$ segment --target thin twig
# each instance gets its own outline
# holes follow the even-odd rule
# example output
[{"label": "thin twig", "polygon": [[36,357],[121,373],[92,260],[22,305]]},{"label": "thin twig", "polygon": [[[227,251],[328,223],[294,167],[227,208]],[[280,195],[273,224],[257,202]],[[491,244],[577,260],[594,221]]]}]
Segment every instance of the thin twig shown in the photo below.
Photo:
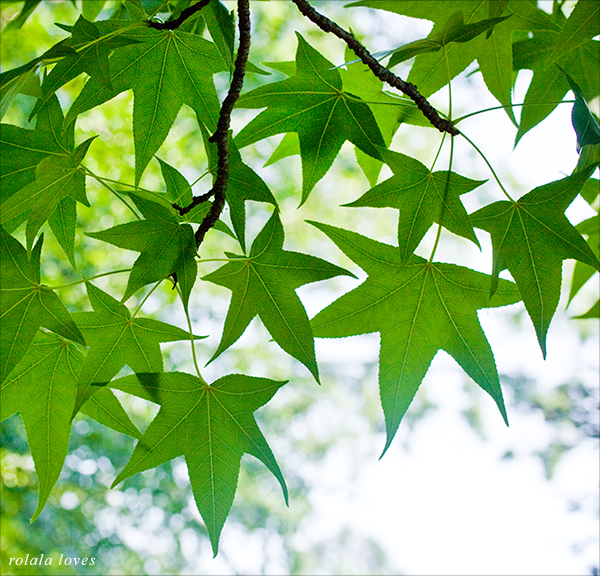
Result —
[{"label": "thin twig", "polygon": [[201,1],[183,10],[178,18],[174,20],[166,22],[155,22],[150,19],[147,23],[148,27],[159,30],[173,30],[179,27],[184,21],[209,4],[210,0],[201,0]]},{"label": "thin twig", "polygon": [[208,214],[195,232],[196,247],[200,246],[207,231],[211,229],[219,219],[224,206],[229,174],[229,149],[228,142],[231,113],[242,89],[246,65],[249,54],[251,35],[249,0],[238,0],[238,9],[240,41],[231,83],[228,93],[221,107],[217,128],[214,134],[210,137],[209,141],[217,144],[217,152],[218,156],[217,173],[212,189],[208,193],[194,198],[191,204],[184,208],[174,205],[177,210],[183,215],[199,204],[214,195],[214,199]]},{"label": "thin twig", "polygon": [[440,117],[435,109],[418,91],[416,86],[401,79],[379,63],[370,53],[354,36],[326,17],[315,10],[307,0],[292,0],[303,15],[309,19],[325,32],[331,32],[346,43],[355,53],[363,63],[367,65],[377,78],[402,92],[412,99],[431,124],[441,132],[447,132],[454,136],[459,135],[458,131],[451,122]]}]

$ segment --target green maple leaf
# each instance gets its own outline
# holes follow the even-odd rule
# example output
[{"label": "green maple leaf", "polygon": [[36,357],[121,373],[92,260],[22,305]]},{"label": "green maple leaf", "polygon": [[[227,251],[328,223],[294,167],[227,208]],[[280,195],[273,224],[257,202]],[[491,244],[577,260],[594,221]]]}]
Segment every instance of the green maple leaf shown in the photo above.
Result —
[{"label": "green maple leaf", "polygon": [[[53,214],[63,200],[68,199],[79,202],[89,207],[85,191],[85,174],[79,170],[79,166],[95,136],[80,144],[69,156],[49,156],[43,159],[36,167],[36,180],[17,191],[2,203],[1,224],[13,221],[22,215],[27,214],[26,240],[28,248],[32,246],[36,235],[41,227]],[[71,243],[71,234],[58,233],[56,238],[67,243],[67,254],[74,254],[74,248]],[[68,224],[73,223],[73,211],[69,210],[67,218]],[[64,232],[58,221],[55,226],[59,231]],[[74,242],[74,227],[72,237]],[[64,203],[61,209],[65,207]]]},{"label": "green maple leaf", "polygon": [[400,423],[438,350],[444,350],[454,358],[471,378],[494,399],[506,422],[507,418],[493,353],[477,318],[477,309],[507,305],[520,300],[518,290],[513,283],[501,279],[495,298],[489,299],[489,276],[457,265],[428,262],[414,254],[406,264],[398,249],[349,231],[320,223],[310,222],[322,231],[349,257],[369,274],[366,281],[328,306],[311,320],[314,337],[333,338],[380,332],[379,381],[381,401],[386,421],[387,440],[384,451],[389,447]]},{"label": "green maple leaf", "polygon": [[398,237],[400,252],[403,259],[407,261],[434,222],[441,223],[450,231],[472,241],[479,247],[479,243],[476,237],[464,206],[460,201],[459,196],[469,192],[484,183],[464,177],[453,172],[442,171],[432,172],[424,165],[415,159],[393,151],[384,151],[383,156],[395,175],[372,188],[357,200],[345,205],[351,207],[390,207],[399,209]]},{"label": "green maple leaf", "polygon": [[[561,35],[557,30],[536,32],[532,37],[516,42],[513,46],[513,63],[515,70],[527,69],[533,71],[533,76],[524,99],[524,104],[519,126],[515,140],[517,144],[523,136],[551,113],[569,90],[569,84],[559,67],[555,65],[547,67],[545,65]],[[587,40],[559,58],[558,63],[575,79],[580,92],[576,100],[591,101],[600,93],[600,80],[597,71],[600,66],[600,43],[595,40]]]},{"label": "green maple leaf", "polygon": [[[431,127],[429,122],[418,109],[414,102],[408,98],[400,98],[383,90],[384,85],[372,72],[368,66],[359,61],[349,62],[346,70],[340,69],[344,91],[359,97],[368,104],[377,122],[386,146],[390,145],[393,136],[399,127],[401,123]],[[382,161],[366,154],[361,149],[356,149],[356,158],[372,187],[376,185],[379,173],[383,165]],[[344,56],[348,61],[352,60],[355,56],[351,49],[347,48]]]},{"label": "green maple leaf", "polygon": [[[84,361],[84,354],[79,346],[54,334],[38,330],[27,354],[1,384],[1,420],[20,412],[24,424],[39,483],[38,505],[31,521],[36,519],[44,507],[50,493],[60,474],[68,449],[72,417],[78,385],[78,375]],[[139,439],[141,435],[111,390],[103,387],[83,407],[81,412],[115,430]]]},{"label": "green maple leaf", "polygon": [[556,28],[550,17],[531,0],[510,0],[501,4],[498,0],[455,0],[448,2],[429,3],[418,0],[391,1],[387,0],[366,0],[354,3],[349,6],[366,6],[386,10],[410,17],[426,19],[434,22],[434,26],[428,38],[412,43],[389,62],[393,65],[416,54],[416,58],[407,80],[416,85],[423,96],[428,97],[436,92],[464,70],[476,59],[487,87],[494,96],[505,108],[512,121],[516,124],[511,105],[511,90],[513,85],[512,32],[522,30],[544,30]]},{"label": "green maple leaf", "polygon": [[74,321],[85,337],[90,348],[79,376],[79,389],[76,410],[91,396],[90,386],[106,384],[127,364],[135,373],[150,372],[163,372],[163,362],[159,343],[190,339],[189,333],[179,328],[153,319],[132,317],[127,307],[88,282],[87,287],[88,296],[93,308],[93,312],[82,312],[73,314]]},{"label": "green maple leaf", "polygon": [[25,355],[39,327],[43,327],[64,337],[84,345],[85,341],[62,302],[54,292],[40,283],[40,258],[43,236],[35,244],[29,260],[23,246],[3,229],[0,229],[2,246],[0,261],[0,319],[2,323],[0,381],[4,379]]},{"label": "green maple leaf", "polygon": [[141,252],[134,265],[130,274],[126,290],[122,300],[124,302],[138,290],[147,284],[161,280],[175,273],[182,292],[184,306],[187,308],[191,291],[197,277],[197,265],[195,261],[196,249],[193,228],[188,224],[180,224],[177,216],[173,210],[154,202],[132,194],[138,207],[144,216],[144,220],[119,225],[103,231],[86,234],[89,236],[112,244],[119,247]]},{"label": "green maple leaf", "polygon": [[321,259],[309,255],[283,250],[284,232],[276,210],[254,241],[248,257],[233,255],[229,263],[203,278],[231,290],[233,294],[225,322],[222,338],[211,361],[238,340],[252,319],[258,315],[273,338],[282,349],[305,365],[318,382],[318,368],[315,356],[313,336],[305,309],[295,292],[296,288],[308,283],[343,275],[352,275],[345,270]]},{"label": "green maple leaf", "polygon": [[[53,95],[38,113],[35,131],[3,123],[0,138],[0,149],[2,157],[0,168],[0,199],[3,209],[6,201],[28,185],[35,187],[36,172],[40,172],[41,180],[49,181],[51,190],[54,185],[46,173],[44,161],[60,175],[65,175],[61,168],[71,163],[68,159],[74,150],[73,141],[74,137],[73,126],[63,134],[62,129],[64,118],[57,97]],[[68,258],[72,266],[76,267],[74,251],[76,219],[76,200],[68,194],[57,202],[58,203],[48,219],[51,229]],[[28,199],[25,195],[25,208],[10,222],[4,214],[3,228],[10,233],[28,217],[27,207]],[[81,187],[83,180],[82,176],[67,178],[76,186],[63,189],[73,191],[78,199],[85,200],[85,189]],[[42,201],[38,203],[38,210],[48,213],[43,199],[38,196]]]},{"label": "green maple leaf", "polygon": [[[242,161],[241,156],[229,133],[229,175],[226,196],[226,201],[230,209],[230,218],[237,238],[244,252],[246,251],[245,232],[246,213],[245,206],[245,201],[249,200],[270,203],[277,207],[277,202],[266,184],[258,174]],[[209,135],[204,126],[200,124],[209,161],[209,170],[213,176],[213,183],[216,178],[218,164],[217,145],[209,142]]]},{"label": "green maple leaf", "polygon": [[72,52],[57,62],[53,69],[46,77],[42,85],[43,97],[37,101],[30,115],[30,120],[52,95],[62,86],[85,71],[89,76],[96,79],[108,89],[112,89],[110,77],[109,54],[114,49],[136,43],[135,39],[111,32],[101,36],[97,25],[80,16],[73,27],[64,27],[71,32],[72,36],[65,41],[60,42],[63,48],[71,48]]},{"label": "green maple leaf", "polygon": [[160,410],[136,446],[129,462],[114,481],[114,486],[136,473],[152,468],[184,454],[197,507],[205,523],[211,540],[213,551],[216,557],[221,531],[234,499],[242,454],[247,453],[262,461],[280,483],[287,504],[288,496],[286,484],[278,465],[253,416],[253,412],[268,402],[285,382],[280,382],[237,374],[223,377],[209,385],[191,374],[173,372],[156,374],[141,374],[124,377],[111,382],[109,386],[162,405]]},{"label": "green maple leaf", "polygon": [[68,449],[71,425],[71,416],[74,406],[77,387],[77,374],[83,361],[83,353],[75,344],[49,333],[38,331],[29,348],[27,354],[15,368],[2,384],[2,420],[19,411],[24,422],[27,438],[39,483],[39,492],[38,503],[32,521],[39,516],[61,471]]},{"label": "green maple leaf", "polygon": [[345,141],[349,140],[368,155],[381,158],[377,146],[386,147],[370,107],[354,95],[344,92],[339,70],[306,42],[298,32],[298,46],[296,56],[296,74],[291,78],[257,88],[241,96],[237,103],[238,108],[267,108],[241,130],[235,140],[238,147],[242,148],[264,138],[286,132],[297,132],[300,142],[303,180],[301,204],[305,202],[314,186],[328,171]]},{"label": "green maple leaf", "polygon": [[[583,221],[576,226],[577,231],[587,236],[587,242],[595,256],[600,258],[600,213]],[[577,293],[590,278],[594,275],[595,271],[592,267],[577,260],[574,267],[568,302],[569,304]],[[595,181],[592,178],[588,181]]]},{"label": "green maple leaf", "polygon": [[73,127],[65,133],[61,132],[64,119],[57,97],[53,97],[39,110],[35,130],[30,130],[8,124],[2,124],[0,134],[0,150],[2,157],[2,162],[0,166],[0,196],[2,203],[18,190],[35,181],[37,165],[48,156],[67,156],[73,151]]},{"label": "green maple leaf", "polygon": [[130,22],[105,21],[95,23],[101,34],[116,33],[123,27],[129,27],[127,37],[136,40],[137,44],[125,46],[114,53],[109,60],[113,90],[108,89],[97,78],[91,78],[86,84],[71,108],[65,121],[68,126],[78,115],[113,98],[125,90],[132,89],[134,94],[133,127],[135,150],[135,183],[139,182],[148,163],[164,141],[182,105],[187,103],[211,130],[215,130],[220,107],[212,77],[214,73],[226,70],[226,64],[214,44],[194,34],[178,31],[160,31],[144,27],[132,28]]},{"label": "green maple leaf", "polygon": [[562,58],[570,52],[586,43],[586,41],[600,34],[600,6],[596,2],[585,1],[576,3],[552,49],[552,53],[546,62],[546,68]]},{"label": "green maple leaf", "polygon": [[570,224],[564,213],[591,174],[590,169],[536,188],[515,202],[499,201],[484,207],[471,215],[471,220],[476,227],[486,230],[491,234],[493,247],[493,266],[491,292],[496,291],[499,273],[507,268],[518,285],[525,306],[533,322],[544,358],[546,354],[546,334],[560,298],[562,261],[570,257],[600,270],[600,264],[579,232]]}]

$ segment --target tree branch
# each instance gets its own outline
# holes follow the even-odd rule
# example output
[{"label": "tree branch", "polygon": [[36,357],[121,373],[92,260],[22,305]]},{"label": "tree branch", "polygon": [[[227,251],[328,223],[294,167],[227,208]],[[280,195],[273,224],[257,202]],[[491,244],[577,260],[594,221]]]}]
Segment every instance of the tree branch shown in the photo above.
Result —
[{"label": "tree branch", "polygon": [[249,0],[238,0],[238,14],[240,41],[230,88],[226,97],[222,104],[216,131],[210,138],[209,141],[217,144],[218,161],[217,166],[217,174],[211,190],[206,194],[195,197],[189,206],[182,208],[177,205],[172,205],[182,214],[187,213],[195,206],[215,196],[209,212],[203,220],[195,234],[196,247],[200,246],[207,231],[215,225],[219,218],[224,206],[229,174],[229,149],[228,142],[231,113],[242,89],[246,65],[249,54],[251,34]]},{"label": "tree branch", "polygon": [[459,132],[450,121],[440,117],[435,109],[418,91],[416,86],[401,79],[379,63],[370,53],[354,36],[326,17],[315,10],[307,0],[293,0],[300,12],[325,32],[331,32],[346,43],[364,63],[370,68],[374,75],[382,81],[399,90],[412,99],[431,124],[441,132],[447,132],[455,137]]},{"label": "tree branch", "polygon": [[159,30],[173,30],[179,27],[184,21],[209,4],[210,0],[201,0],[201,1],[183,10],[177,19],[167,22],[156,22],[149,20],[147,23],[148,27]]}]

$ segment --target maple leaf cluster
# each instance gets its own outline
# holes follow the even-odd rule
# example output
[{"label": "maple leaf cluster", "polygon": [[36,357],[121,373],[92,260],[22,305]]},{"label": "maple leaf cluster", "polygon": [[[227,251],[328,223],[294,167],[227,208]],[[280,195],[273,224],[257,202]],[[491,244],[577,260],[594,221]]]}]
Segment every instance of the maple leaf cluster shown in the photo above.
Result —
[{"label": "maple leaf cluster", "polygon": [[[439,349],[447,352],[494,401],[506,423],[508,419],[493,352],[478,318],[478,310],[524,302],[545,356],[547,332],[560,300],[562,260],[577,260],[570,298],[599,270],[598,214],[574,227],[564,213],[579,194],[597,212],[600,128],[587,103],[599,95],[598,4],[580,0],[570,15],[547,14],[528,0],[436,2],[365,0],[351,4],[434,21],[430,35],[380,55],[389,69],[414,57],[407,83],[420,93],[414,100],[385,89],[384,79],[351,34],[335,29],[347,43],[344,66],[336,66],[298,33],[295,61],[264,64],[285,78],[266,82],[241,94],[236,107],[262,110],[234,135],[226,126],[215,74],[240,74],[235,47],[235,17],[219,0],[211,0],[193,8],[172,8],[168,22],[156,23],[139,2],[119,3],[111,17],[95,21],[88,7],[72,26],[60,25],[70,36],[27,64],[0,74],[3,116],[19,93],[33,96],[33,129],[2,123],[0,182],[1,218],[1,385],[2,419],[21,414],[39,481],[39,499],[32,521],[41,514],[65,462],[73,418],[80,413],[137,440],[134,452],[112,484],[182,455],[186,458],[193,495],[217,554],[220,535],[234,499],[242,455],[249,454],[261,461],[276,478],[288,502],[285,479],[254,415],[286,382],[241,374],[226,374],[210,384],[198,373],[165,372],[160,343],[201,340],[192,332],[189,307],[200,278],[232,292],[220,340],[207,364],[229,350],[257,316],[276,344],[320,382],[314,339],[380,333],[379,387],[387,434],[385,453]],[[550,114],[570,89],[575,96],[572,117],[581,159],[570,176],[539,186],[516,200],[500,185],[506,197],[468,214],[461,198],[485,184],[451,170],[437,170],[391,148],[400,125],[423,129],[431,124],[421,112],[424,100],[449,83],[475,61],[486,86],[516,127],[516,143]],[[284,249],[285,235],[278,199],[258,172],[245,162],[240,150],[262,140],[284,134],[265,166],[299,154],[302,171],[299,204],[303,207],[332,166],[346,141],[355,147],[357,161],[370,186],[358,199],[347,198],[345,208],[391,208],[398,213],[397,243],[393,246],[336,225],[309,221],[368,277],[310,319],[297,290],[304,285],[355,274],[320,257]],[[198,196],[184,175],[158,155],[184,104],[196,114],[196,141],[203,143],[207,174],[216,182],[227,166],[227,218],[218,219],[206,241],[218,246],[217,231],[240,248],[237,252],[223,251],[224,265],[205,273],[194,226],[203,225],[214,206],[210,193]],[[134,183],[119,183],[93,173],[84,163],[97,138],[93,135],[74,145],[77,119],[126,91],[133,92]],[[46,286],[42,253],[46,223],[74,273],[85,257],[76,233],[137,254],[119,299],[94,284],[108,270],[63,286]],[[490,233],[493,249],[491,275],[434,259],[442,228],[481,247],[475,228]],[[76,206],[96,209],[86,196],[87,179],[95,179],[127,205],[133,219],[104,229],[82,229]],[[165,280],[178,290],[190,329],[139,315],[142,303],[132,312],[125,303],[152,284],[154,289]],[[114,389],[159,405],[159,411],[143,433],[136,428]],[[511,97],[516,70],[534,71],[518,122]],[[269,216],[247,250],[247,202],[259,202]],[[70,312],[59,291],[84,282],[90,309]],[[89,77],[65,115],[56,92],[84,72]],[[164,182],[164,192],[141,188],[142,177],[155,158]],[[439,233],[429,259],[414,254],[432,225]],[[315,17],[303,0],[293,1],[327,33],[334,28],[323,16]],[[15,30],[26,22],[31,6],[10,25]],[[245,72],[269,76],[263,68],[248,62]],[[598,318],[598,303],[581,317]],[[393,175],[380,180],[384,164]],[[498,278],[507,269],[514,280]],[[219,129],[225,140],[214,142]]]}]

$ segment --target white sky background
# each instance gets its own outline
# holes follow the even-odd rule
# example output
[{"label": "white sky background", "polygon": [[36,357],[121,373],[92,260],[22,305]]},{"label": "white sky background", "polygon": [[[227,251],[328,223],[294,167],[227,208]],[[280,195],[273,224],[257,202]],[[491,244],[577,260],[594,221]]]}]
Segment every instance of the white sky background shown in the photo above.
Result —
[{"label": "white sky background", "polygon": [[[337,533],[346,525],[380,543],[388,553],[391,568],[405,574],[564,575],[589,574],[598,557],[598,442],[589,440],[567,454],[558,464],[553,481],[546,481],[542,461],[531,453],[548,445],[551,430],[540,415],[525,414],[508,406],[510,428],[506,428],[492,400],[481,392],[486,439],[476,436],[460,412],[470,404],[461,386],[467,377],[449,356],[439,352],[421,388],[440,408],[411,432],[404,422],[384,459],[377,460],[385,440],[366,430],[363,444],[335,449],[313,473],[319,487],[310,494],[319,518],[310,524],[310,533],[298,534],[298,546],[311,547]],[[529,319],[517,332],[503,309],[480,312],[480,318],[495,354],[499,372],[510,375],[525,374],[547,391],[576,378],[590,384],[598,381],[598,324],[587,320],[591,334],[584,344],[569,316],[584,312],[595,300],[594,289],[588,287],[589,298],[565,315],[563,299],[548,334],[548,359],[544,361]],[[520,196],[533,188],[571,173],[576,163],[575,138],[570,119],[571,105],[560,105],[550,118],[526,135],[511,155],[516,130],[503,111],[480,115],[461,124],[461,129],[479,145],[509,187],[516,182]],[[376,336],[316,341],[319,363],[336,365],[341,373],[362,370],[360,361],[374,362],[378,353]],[[226,524],[220,546],[241,573],[250,574],[261,565],[260,553],[249,543],[229,540]],[[458,82],[453,86],[453,101],[468,111],[498,105],[475,75],[475,85]],[[469,146],[457,141],[454,169],[473,178],[493,178],[482,161],[465,154]],[[232,573],[222,559],[208,560],[205,554],[196,567],[204,574]],[[575,201],[568,213],[574,224],[594,214],[585,202]],[[513,102],[522,102],[530,77],[521,72]],[[435,259],[455,261],[452,244],[441,243]],[[431,25],[411,20],[413,38],[425,37]],[[460,253],[461,263],[471,250],[475,268],[485,260],[475,248]],[[569,512],[569,501],[587,498],[587,505],[580,512]],[[387,49],[385,34],[376,34],[371,51]],[[415,142],[395,141],[393,149],[414,153]],[[390,31],[404,19],[386,12],[384,19]],[[355,11],[349,18],[366,30],[370,21]],[[364,455],[360,471],[352,467],[352,452]],[[280,574],[283,567],[275,561],[267,564],[267,573]],[[432,101],[444,110],[447,96],[441,91]],[[488,236],[479,234],[485,251],[490,254]],[[512,460],[500,459],[509,448],[516,453]],[[433,158],[419,158],[427,163]]]}]

